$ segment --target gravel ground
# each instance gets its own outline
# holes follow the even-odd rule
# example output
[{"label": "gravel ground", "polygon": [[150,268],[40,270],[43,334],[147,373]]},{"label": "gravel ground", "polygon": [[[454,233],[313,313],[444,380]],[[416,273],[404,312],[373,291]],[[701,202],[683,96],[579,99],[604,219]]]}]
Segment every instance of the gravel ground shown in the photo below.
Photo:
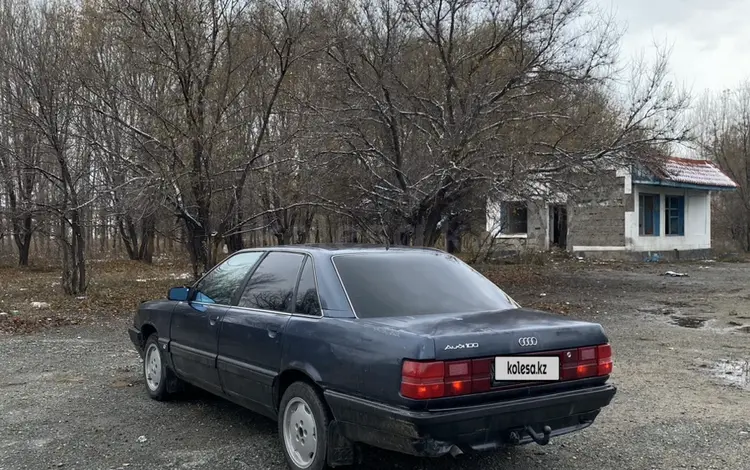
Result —
[{"label": "gravel ground", "polygon": [[[615,353],[614,380],[620,388],[611,406],[603,411],[593,426],[576,434],[555,439],[546,447],[531,445],[486,455],[427,461],[376,450],[366,450],[364,469],[580,469],[750,469],[750,390],[740,368],[730,374],[715,372],[717,362],[750,360],[750,335],[742,327],[750,323],[750,265],[710,263],[669,266],[602,267],[593,265],[579,270],[563,265],[547,267],[548,277],[540,292],[516,290],[510,293],[523,303],[542,296],[550,302],[569,302],[577,318],[601,322],[611,337]],[[140,373],[139,358],[126,337],[127,318],[103,324],[60,328],[32,334],[0,337],[0,470],[61,468],[74,469],[285,469],[274,423],[223,400],[196,392],[169,404],[148,399]],[[677,278],[658,275],[669,269],[682,270],[691,276]],[[701,326],[695,329],[678,326],[674,322]]]}]

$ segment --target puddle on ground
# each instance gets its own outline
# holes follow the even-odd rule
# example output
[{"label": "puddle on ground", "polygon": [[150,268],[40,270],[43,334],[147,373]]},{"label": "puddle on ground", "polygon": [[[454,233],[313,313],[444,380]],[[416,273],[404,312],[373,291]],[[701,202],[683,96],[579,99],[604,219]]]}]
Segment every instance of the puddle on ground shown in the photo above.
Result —
[{"label": "puddle on ground", "polygon": [[654,307],[650,308],[643,308],[637,309],[641,312],[654,315],[672,315],[678,312],[674,309],[670,308],[658,307]]},{"label": "puddle on ground", "polygon": [[669,307],[680,308],[688,308],[694,305],[694,304],[689,302],[677,300],[678,301],[669,300],[665,300],[667,301],[661,301],[660,303],[664,305]]},{"label": "puddle on ground", "polygon": [[705,318],[680,316],[672,315],[670,323],[682,327],[695,329],[704,327],[708,319]]},{"label": "puddle on ground", "polygon": [[721,360],[714,364],[713,372],[715,376],[723,381],[746,390],[750,390],[750,361],[730,360]]}]

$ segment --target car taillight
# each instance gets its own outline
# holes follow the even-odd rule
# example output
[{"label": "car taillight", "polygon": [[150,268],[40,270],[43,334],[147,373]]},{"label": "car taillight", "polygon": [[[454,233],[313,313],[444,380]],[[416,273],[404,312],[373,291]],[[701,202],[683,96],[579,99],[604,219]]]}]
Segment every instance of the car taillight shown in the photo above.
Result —
[{"label": "car taillight", "polygon": [[612,352],[611,345],[605,344],[597,347],[598,375],[603,376],[611,374],[613,369],[613,365]]},{"label": "car taillight", "polygon": [[[402,368],[401,395],[407,398],[423,400],[471,394],[491,391],[493,382],[492,373],[493,357],[467,360],[419,362],[421,361],[404,360]],[[569,350],[534,353],[526,356],[543,355],[558,355],[560,359],[560,380],[564,381],[610,375],[613,369],[612,350],[609,344],[578,348]],[[516,386],[528,385],[528,383],[518,383]]]},{"label": "car taillight", "polygon": [[445,396],[454,396],[472,393],[472,361],[454,361],[445,363]]},{"label": "car taillight", "polygon": [[423,399],[438,398],[444,396],[445,385],[444,380],[444,362],[426,362],[404,361],[402,368],[402,374],[401,393],[404,397],[416,399]]},{"label": "car taillight", "polygon": [[405,398],[422,399],[428,399],[463,395],[480,392],[489,391],[491,387],[491,370],[489,360],[480,359],[478,360],[419,362],[407,360],[403,362],[402,371],[401,393]]}]

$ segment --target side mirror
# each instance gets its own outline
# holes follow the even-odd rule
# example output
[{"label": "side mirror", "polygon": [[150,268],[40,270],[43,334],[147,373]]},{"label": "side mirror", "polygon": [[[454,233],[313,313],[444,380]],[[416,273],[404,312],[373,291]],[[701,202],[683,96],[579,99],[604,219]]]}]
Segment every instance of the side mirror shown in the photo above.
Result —
[{"label": "side mirror", "polygon": [[189,297],[189,293],[190,289],[186,287],[174,287],[169,289],[168,294],[168,300],[175,301],[187,301]]}]

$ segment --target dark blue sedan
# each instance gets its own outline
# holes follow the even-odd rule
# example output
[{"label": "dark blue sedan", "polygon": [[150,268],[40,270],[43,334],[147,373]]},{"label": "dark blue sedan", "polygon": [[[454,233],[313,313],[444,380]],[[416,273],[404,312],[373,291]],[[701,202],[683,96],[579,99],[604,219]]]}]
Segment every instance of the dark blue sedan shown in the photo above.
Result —
[{"label": "dark blue sedan", "polygon": [[453,455],[533,442],[544,445],[550,438],[589,427],[617,390],[608,380],[612,369],[612,351],[601,325],[522,308],[492,282],[454,256],[432,249],[338,246],[287,246],[243,250],[232,255],[190,287],[171,288],[167,299],[141,303],[128,334],[142,356],[146,389],[151,397],[160,401],[181,390],[183,383],[192,384],[278,421],[279,434],[288,465],[293,469],[319,469],[356,463],[360,444],[426,457]]}]

